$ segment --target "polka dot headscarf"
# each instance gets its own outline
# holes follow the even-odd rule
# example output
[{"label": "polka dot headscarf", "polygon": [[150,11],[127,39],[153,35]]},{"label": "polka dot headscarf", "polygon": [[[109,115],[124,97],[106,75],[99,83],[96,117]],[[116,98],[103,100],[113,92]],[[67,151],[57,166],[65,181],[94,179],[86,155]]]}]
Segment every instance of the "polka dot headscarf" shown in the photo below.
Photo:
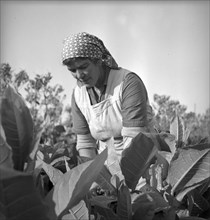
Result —
[{"label": "polka dot headscarf", "polygon": [[118,66],[116,62],[109,52],[106,48],[101,40],[95,36],[87,33],[86,32],[83,32],[67,37],[64,41],[62,57],[62,61],[64,61],[70,58],[75,58],[79,57],[88,58],[94,58],[101,59],[105,64],[106,65],[111,68],[118,68]]}]

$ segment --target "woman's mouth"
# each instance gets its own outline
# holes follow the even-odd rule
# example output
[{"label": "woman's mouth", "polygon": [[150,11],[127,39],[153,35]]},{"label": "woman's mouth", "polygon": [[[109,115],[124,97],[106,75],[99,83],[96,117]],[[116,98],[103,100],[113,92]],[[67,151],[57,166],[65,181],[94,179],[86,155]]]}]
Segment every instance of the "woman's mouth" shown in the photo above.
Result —
[{"label": "woman's mouth", "polygon": [[87,79],[80,79],[79,81],[84,84],[88,84],[88,83],[90,80],[90,78],[85,78]]}]

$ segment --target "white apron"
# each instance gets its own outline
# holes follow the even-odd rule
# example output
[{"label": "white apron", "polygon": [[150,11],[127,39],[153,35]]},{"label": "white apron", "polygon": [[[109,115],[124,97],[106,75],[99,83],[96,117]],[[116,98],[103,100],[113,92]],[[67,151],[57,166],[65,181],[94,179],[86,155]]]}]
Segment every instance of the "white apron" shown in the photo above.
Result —
[{"label": "white apron", "polygon": [[89,126],[90,131],[93,138],[99,141],[99,152],[101,152],[104,148],[108,139],[112,137],[114,138],[115,149],[118,155],[122,153],[123,147],[123,138],[121,134],[122,128],[121,100],[122,94],[122,89],[123,81],[126,75],[132,71],[120,68],[122,69],[117,70],[111,69],[108,79],[107,87],[105,93],[105,99],[99,103],[92,105],[91,104],[89,96],[85,86],[75,88],[75,100],[77,105],[86,119]]}]

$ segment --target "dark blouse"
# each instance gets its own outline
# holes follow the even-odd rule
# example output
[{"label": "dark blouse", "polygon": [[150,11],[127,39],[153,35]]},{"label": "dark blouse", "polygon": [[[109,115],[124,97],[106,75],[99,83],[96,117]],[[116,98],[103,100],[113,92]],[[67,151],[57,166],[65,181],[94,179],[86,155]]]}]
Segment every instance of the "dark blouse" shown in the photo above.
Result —
[{"label": "dark blouse", "polygon": [[[146,89],[144,84],[140,77],[134,73],[130,72],[132,73],[127,74],[123,82],[122,93],[122,100],[121,105],[123,124],[124,127],[143,127],[147,125],[147,105],[148,97]],[[73,91],[72,97],[72,101],[71,105],[72,107],[73,127],[73,131],[77,134],[86,134],[90,133],[89,128],[89,127],[85,118],[78,107],[75,101],[74,95]],[[88,91],[91,101],[92,99],[92,103],[96,103],[96,98],[94,97],[94,93],[90,88]]]}]

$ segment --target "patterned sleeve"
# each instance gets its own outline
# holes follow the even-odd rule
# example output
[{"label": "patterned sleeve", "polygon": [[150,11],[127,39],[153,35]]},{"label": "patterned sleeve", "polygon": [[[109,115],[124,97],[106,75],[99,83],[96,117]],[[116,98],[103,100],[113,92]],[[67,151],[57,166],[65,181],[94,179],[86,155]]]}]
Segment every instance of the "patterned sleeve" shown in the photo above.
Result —
[{"label": "patterned sleeve", "polygon": [[122,90],[122,109],[123,127],[143,127],[147,125],[147,105],[148,97],[146,89],[144,84],[140,77],[134,73],[131,73],[127,74],[124,80]]},{"label": "patterned sleeve", "polygon": [[75,101],[74,94],[74,90],[73,92],[71,101],[73,124],[73,132],[76,134],[82,135],[87,134],[91,133],[90,132],[89,127],[85,118],[83,114],[82,114]]}]

